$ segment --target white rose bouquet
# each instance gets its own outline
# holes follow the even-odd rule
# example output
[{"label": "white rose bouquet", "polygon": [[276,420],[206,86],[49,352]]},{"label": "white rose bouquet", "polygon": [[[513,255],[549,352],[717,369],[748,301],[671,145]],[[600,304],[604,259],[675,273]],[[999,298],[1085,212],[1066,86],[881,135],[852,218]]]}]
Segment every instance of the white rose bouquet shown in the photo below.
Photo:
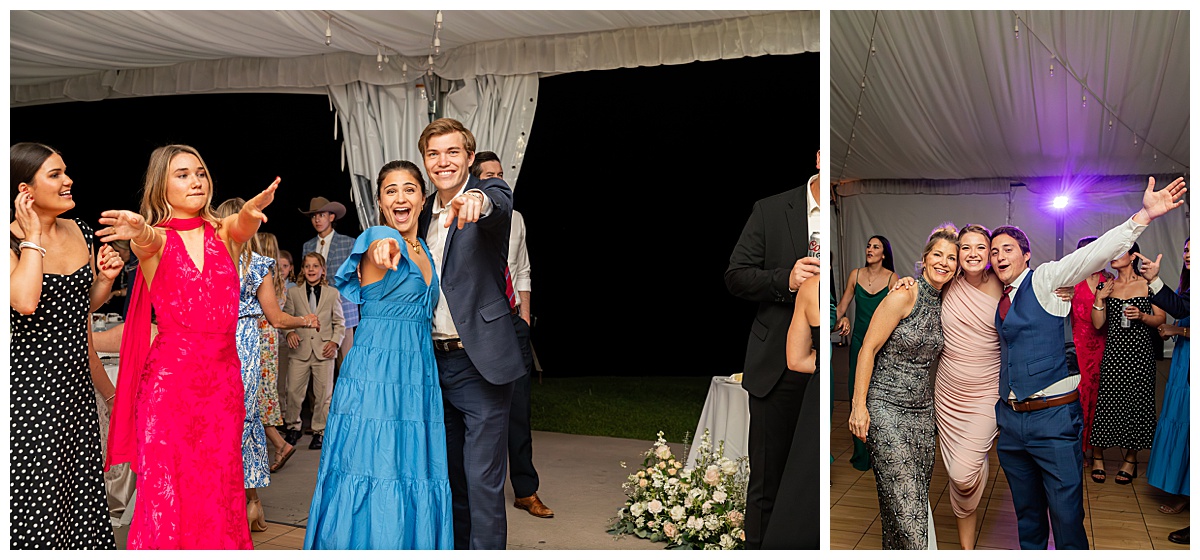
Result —
[{"label": "white rose bouquet", "polygon": [[619,536],[629,534],[656,542],[664,542],[669,549],[744,549],[745,532],[743,528],[749,467],[745,457],[734,460],[724,457],[722,440],[714,450],[707,429],[702,437],[695,468],[687,468],[677,459],[659,431],[657,440],[645,454],[641,467],[629,476],[622,486],[628,498],[611,525],[609,533]]}]

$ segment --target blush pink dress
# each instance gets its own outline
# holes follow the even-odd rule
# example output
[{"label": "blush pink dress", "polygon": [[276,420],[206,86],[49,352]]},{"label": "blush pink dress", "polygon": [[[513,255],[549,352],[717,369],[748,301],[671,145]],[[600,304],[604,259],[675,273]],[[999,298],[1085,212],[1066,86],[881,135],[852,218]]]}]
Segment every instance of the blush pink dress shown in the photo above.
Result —
[{"label": "blush pink dress", "polygon": [[200,225],[192,220],[169,221],[162,257],[148,294],[156,315],[159,334],[145,350],[142,368],[126,360],[137,360],[137,346],[148,327],[139,323],[147,318],[145,285],[139,269],[130,315],[138,327],[127,326],[122,346],[122,366],[110,437],[110,465],[129,459],[137,475],[137,501],[128,539],[128,549],[251,549],[252,545],[247,520],[242,468],[243,388],[235,339],[238,310],[239,278],[230,255],[211,225],[204,224],[204,270],[197,269],[175,228],[186,230]]},{"label": "blush pink dress", "polygon": [[1000,364],[1000,342],[994,323],[998,301],[959,277],[944,292],[941,317],[945,342],[935,382],[934,398],[939,448],[950,479],[951,503],[956,516],[962,519],[974,512],[980,501],[989,471],[987,457],[997,434],[995,407],[997,402]]},{"label": "blush pink dress", "polygon": [[1091,313],[1096,297],[1085,280],[1075,286],[1071,314],[1073,339],[1080,371],[1080,379],[1078,387],[1079,397],[1083,415],[1082,444],[1086,463],[1091,452],[1090,437],[1097,401],[1101,361],[1103,356],[1106,338],[1105,330],[1095,328],[1092,322]]}]

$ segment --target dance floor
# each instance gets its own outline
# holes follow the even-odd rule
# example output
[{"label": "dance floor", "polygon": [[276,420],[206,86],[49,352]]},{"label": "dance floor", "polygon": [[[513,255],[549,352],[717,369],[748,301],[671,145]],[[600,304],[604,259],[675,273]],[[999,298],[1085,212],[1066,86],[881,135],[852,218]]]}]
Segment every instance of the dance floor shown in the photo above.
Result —
[{"label": "dance floor", "polygon": [[[1150,451],[1141,451],[1139,475],[1131,485],[1117,485],[1112,480],[1120,464],[1122,451],[1113,447],[1105,454],[1109,481],[1098,485],[1085,475],[1085,526],[1093,549],[1185,549],[1189,547],[1169,542],[1167,534],[1190,524],[1190,509],[1179,514],[1169,515],[1158,511],[1159,505],[1172,501],[1173,497],[1148,485],[1143,474]],[[860,549],[879,549],[881,545],[881,526],[873,471],[857,471],[848,463],[852,452],[852,437],[847,427],[850,408],[846,395],[848,347],[833,350],[835,398],[829,447],[836,460],[831,467],[830,502],[831,548],[835,550]],[[977,549],[1016,549],[1019,545],[1010,489],[993,450],[989,458],[989,478],[980,504]],[[938,549],[959,549],[955,517],[950,502],[949,481],[940,454],[936,457],[930,492]],[[1160,401],[1169,368],[1169,360],[1158,361],[1158,397]]]},{"label": "dance floor", "polygon": [[[541,481],[539,496],[555,513],[555,517],[547,519],[536,518],[511,506],[513,498],[511,488],[506,484],[509,550],[553,549],[558,550],[662,550],[664,545],[633,537],[616,538],[606,533],[607,526],[625,500],[621,485],[629,471],[620,467],[621,460],[630,465],[640,464],[642,456],[652,442],[628,439],[585,436],[534,431],[534,459]],[[300,439],[296,453],[281,471],[272,475],[272,486],[259,490],[268,523],[267,532],[252,533],[255,548],[261,550],[299,549],[303,547],[308,510],[319,462],[319,451],[308,450],[309,436]],[[128,527],[117,530],[118,548],[124,548]],[[682,444],[672,444],[677,453],[682,453]]]}]

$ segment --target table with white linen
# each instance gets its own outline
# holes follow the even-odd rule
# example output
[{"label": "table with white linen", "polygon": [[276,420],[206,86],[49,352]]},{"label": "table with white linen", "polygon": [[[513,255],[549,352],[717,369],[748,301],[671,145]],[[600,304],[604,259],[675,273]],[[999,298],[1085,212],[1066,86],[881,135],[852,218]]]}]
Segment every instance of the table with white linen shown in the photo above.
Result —
[{"label": "table with white linen", "polygon": [[716,449],[724,440],[724,456],[730,459],[737,459],[748,454],[749,411],[748,402],[748,394],[739,382],[734,381],[731,376],[716,376],[711,380],[708,394],[691,445],[686,465],[694,468],[698,457],[700,442],[705,430],[709,430],[711,446]]}]

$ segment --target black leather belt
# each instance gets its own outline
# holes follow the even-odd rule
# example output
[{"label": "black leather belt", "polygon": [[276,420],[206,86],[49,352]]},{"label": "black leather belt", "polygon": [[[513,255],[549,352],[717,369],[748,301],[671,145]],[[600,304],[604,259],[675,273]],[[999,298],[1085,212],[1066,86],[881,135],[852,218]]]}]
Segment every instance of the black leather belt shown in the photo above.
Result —
[{"label": "black leather belt", "polygon": [[1028,412],[1035,411],[1071,403],[1077,401],[1079,397],[1078,391],[1071,391],[1070,393],[1048,398],[1034,398],[1022,401],[1010,400],[1005,401],[1015,412]]},{"label": "black leather belt", "polygon": [[461,338],[453,338],[451,339],[433,340],[435,350],[444,352],[448,352],[463,349],[464,347]]}]

